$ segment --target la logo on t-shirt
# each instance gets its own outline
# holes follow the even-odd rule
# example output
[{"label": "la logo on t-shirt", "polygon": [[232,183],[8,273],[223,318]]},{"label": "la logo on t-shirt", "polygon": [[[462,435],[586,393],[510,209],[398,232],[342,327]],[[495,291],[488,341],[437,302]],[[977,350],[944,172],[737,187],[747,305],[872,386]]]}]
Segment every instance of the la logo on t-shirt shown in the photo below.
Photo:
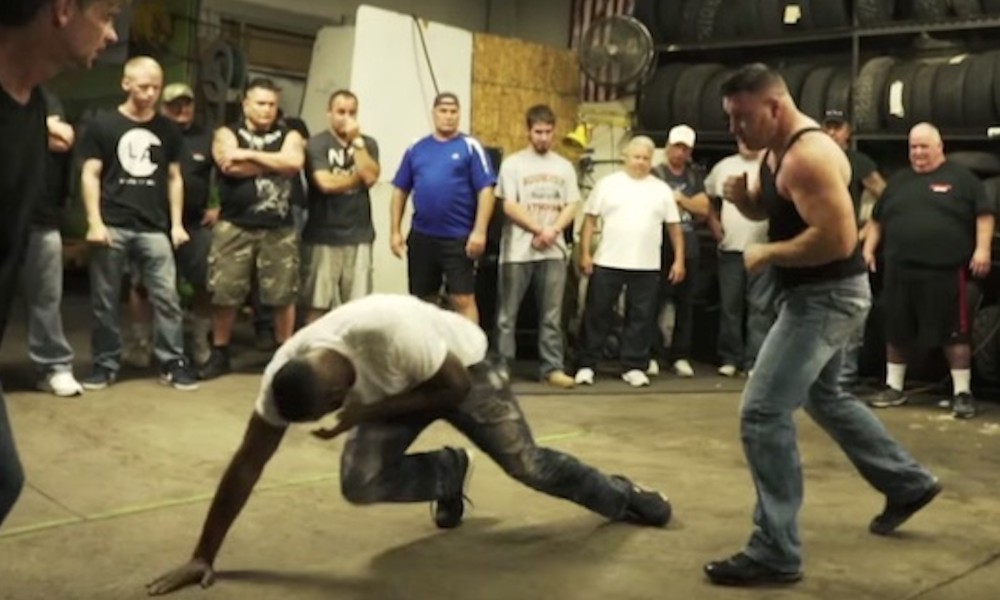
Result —
[{"label": "la logo on t-shirt", "polygon": [[952,184],[948,183],[931,183],[930,186],[931,191],[938,193],[949,193],[953,188]]},{"label": "la logo on t-shirt", "polygon": [[159,151],[162,147],[162,141],[150,130],[143,128],[134,128],[125,133],[119,140],[117,151],[118,159],[123,169],[132,178],[123,178],[122,183],[132,185],[154,185],[155,183],[149,179],[160,167],[153,157],[153,153]]}]

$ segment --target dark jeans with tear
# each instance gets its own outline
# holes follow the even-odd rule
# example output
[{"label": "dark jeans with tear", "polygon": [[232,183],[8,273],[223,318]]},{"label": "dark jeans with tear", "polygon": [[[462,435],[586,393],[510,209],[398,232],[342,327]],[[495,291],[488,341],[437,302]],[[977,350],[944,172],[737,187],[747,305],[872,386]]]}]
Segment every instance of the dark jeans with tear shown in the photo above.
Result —
[{"label": "dark jeans with tear", "polygon": [[480,363],[469,368],[474,385],[468,396],[455,408],[435,414],[415,415],[384,422],[359,425],[352,433],[343,450],[341,470],[342,493],[349,502],[357,504],[384,502],[421,502],[438,500],[455,493],[461,483],[452,454],[444,450],[421,453],[407,453],[407,449],[423,430],[436,420],[443,419],[459,430],[516,480],[538,491],[574,502],[610,519],[620,519],[625,515],[629,494],[627,484],[608,476],[564,453],[537,446],[516,399],[506,379],[493,367]]}]

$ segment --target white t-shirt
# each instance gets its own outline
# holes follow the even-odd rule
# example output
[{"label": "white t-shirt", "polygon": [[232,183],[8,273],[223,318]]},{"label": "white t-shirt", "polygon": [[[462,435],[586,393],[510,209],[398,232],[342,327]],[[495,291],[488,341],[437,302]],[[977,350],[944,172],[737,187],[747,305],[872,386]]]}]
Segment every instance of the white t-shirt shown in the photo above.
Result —
[{"label": "white t-shirt", "polygon": [[[502,162],[497,182],[496,195],[506,201],[517,202],[544,227],[554,226],[559,215],[566,205],[580,201],[576,171],[568,160],[551,151],[542,156],[529,147],[511,155]],[[553,246],[541,251],[532,248],[531,244],[534,234],[508,219],[504,224],[499,259],[501,263],[516,263],[552,259],[562,259],[568,257],[564,238],[560,235]]]},{"label": "white t-shirt", "polygon": [[[720,250],[731,252],[743,252],[750,244],[767,242],[768,221],[755,221],[748,219],[730,202],[723,200],[722,204],[721,219],[724,234],[719,246]],[[760,159],[748,159],[736,153],[719,161],[711,170],[705,181],[706,192],[712,197],[722,197],[724,182],[730,177],[748,173],[748,189],[752,189],[759,177]]]},{"label": "white t-shirt", "polygon": [[264,371],[255,410],[267,422],[277,426],[288,425],[277,412],[271,391],[271,382],[274,375],[288,360],[316,348],[330,348],[342,353],[351,361],[356,373],[355,383],[348,393],[348,400],[371,404],[413,388],[431,378],[442,366],[448,352],[453,353],[466,367],[481,362],[487,351],[487,338],[478,326],[456,313],[444,310],[411,296],[383,294],[376,294],[347,303],[300,330],[281,346]]},{"label": "white t-shirt", "polygon": [[601,239],[593,260],[595,264],[603,267],[630,270],[661,270],[661,247],[663,240],[663,223],[680,223],[680,218],[674,192],[666,183],[651,175],[638,179],[632,177],[622,170],[599,180],[588,199],[585,208],[586,214],[599,216],[602,220]]}]

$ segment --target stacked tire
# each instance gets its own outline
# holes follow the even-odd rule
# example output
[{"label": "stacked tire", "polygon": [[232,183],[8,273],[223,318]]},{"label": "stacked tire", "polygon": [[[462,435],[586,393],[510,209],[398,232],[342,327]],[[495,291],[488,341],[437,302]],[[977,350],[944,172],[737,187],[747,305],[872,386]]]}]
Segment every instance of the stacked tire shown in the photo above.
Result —
[{"label": "stacked tire", "polygon": [[931,61],[904,61],[889,57],[876,57],[864,63],[854,84],[854,114],[859,131],[888,131],[905,133],[916,123],[924,121],[932,122],[943,130],[981,130],[1000,121],[1000,51],[974,55],[962,55]]},{"label": "stacked tire", "polygon": [[[664,131],[677,124],[683,123],[703,132],[723,132],[728,130],[728,120],[722,108],[722,86],[733,70],[716,63],[689,64],[685,63],[674,63],[659,68],[645,86],[637,110],[637,116],[642,129],[650,131]],[[842,65],[818,65],[800,64],[779,69],[787,83],[791,94],[803,111],[814,118],[821,119],[827,110],[834,109],[848,112],[851,106],[852,81],[849,67]]]},{"label": "stacked tire", "polygon": [[636,0],[633,14],[648,27],[657,43],[667,43],[722,40],[750,37],[774,37],[790,31],[810,31],[843,28],[850,26],[850,1],[844,0]]}]

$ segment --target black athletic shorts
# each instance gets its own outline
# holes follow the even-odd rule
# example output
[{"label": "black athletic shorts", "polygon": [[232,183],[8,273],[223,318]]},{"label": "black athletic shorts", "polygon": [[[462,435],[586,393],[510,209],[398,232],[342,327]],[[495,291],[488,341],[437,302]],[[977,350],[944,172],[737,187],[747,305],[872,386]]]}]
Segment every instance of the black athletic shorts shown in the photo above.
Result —
[{"label": "black athletic shorts", "polygon": [[438,294],[443,282],[447,293],[454,295],[466,295],[475,293],[476,273],[476,263],[466,255],[466,239],[438,238],[411,231],[408,240],[408,272],[410,293],[415,296],[425,298]]},{"label": "black athletic shorts", "polygon": [[968,343],[971,329],[971,309],[969,298],[967,268],[935,269],[886,264],[881,301],[884,315],[887,341],[896,346],[917,346],[923,348],[936,348],[956,343]]}]

